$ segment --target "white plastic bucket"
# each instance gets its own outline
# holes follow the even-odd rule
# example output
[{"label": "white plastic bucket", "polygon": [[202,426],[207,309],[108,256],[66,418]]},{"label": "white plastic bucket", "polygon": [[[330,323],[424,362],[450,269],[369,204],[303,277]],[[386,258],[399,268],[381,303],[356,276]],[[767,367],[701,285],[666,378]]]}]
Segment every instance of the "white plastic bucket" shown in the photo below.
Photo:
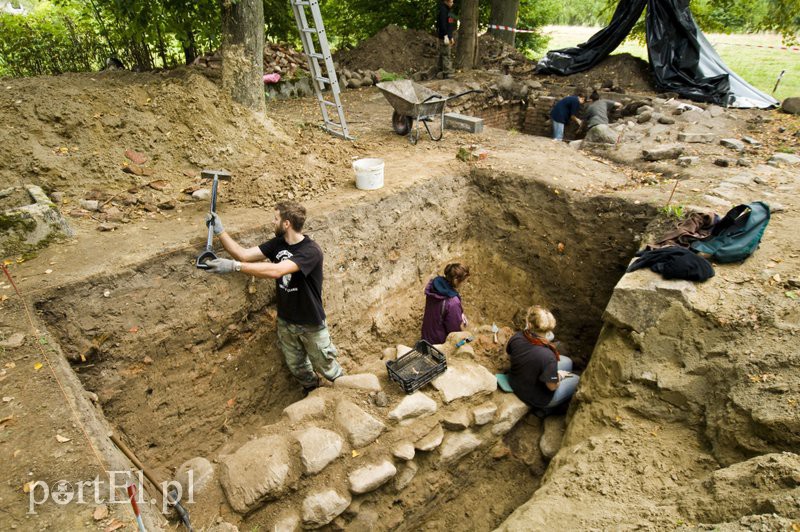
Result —
[{"label": "white plastic bucket", "polygon": [[356,176],[356,188],[363,190],[373,190],[381,188],[384,183],[384,161],[379,158],[366,158],[353,161],[353,166]]}]

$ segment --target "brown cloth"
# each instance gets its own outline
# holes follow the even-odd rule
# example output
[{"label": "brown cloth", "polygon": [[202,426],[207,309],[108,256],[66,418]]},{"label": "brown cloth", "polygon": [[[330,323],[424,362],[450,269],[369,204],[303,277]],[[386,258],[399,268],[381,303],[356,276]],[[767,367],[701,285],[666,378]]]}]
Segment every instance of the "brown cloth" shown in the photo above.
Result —
[{"label": "brown cloth", "polygon": [[678,225],[676,229],[665,234],[652,243],[647,246],[647,249],[657,249],[670,246],[679,246],[688,248],[693,241],[703,239],[711,235],[712,229],[719,219],[718,215],[706,213],[694,212],[689,214],[687,218]]}]

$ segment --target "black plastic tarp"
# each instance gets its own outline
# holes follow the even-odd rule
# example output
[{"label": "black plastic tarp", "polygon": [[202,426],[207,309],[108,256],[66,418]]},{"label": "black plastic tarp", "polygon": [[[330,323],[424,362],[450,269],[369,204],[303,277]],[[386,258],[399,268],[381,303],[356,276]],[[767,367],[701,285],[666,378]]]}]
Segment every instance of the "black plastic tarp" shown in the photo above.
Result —
[{"label": "black plastic tarp", "polygon": [[648,52],[657,90],[675,92],[684,97],[698,101],[711,102],[726,106],[747,108],[751,107],[766,108],[780,105],[777,100],[753,87],[727,67],[699,29],[689,9],[688,0],[621,0],[608,26],[577,47],[551,51],[537,64],[537,72],[568,75],[590,69],[611,53],[627,36],[647,6],[646,35]]}]

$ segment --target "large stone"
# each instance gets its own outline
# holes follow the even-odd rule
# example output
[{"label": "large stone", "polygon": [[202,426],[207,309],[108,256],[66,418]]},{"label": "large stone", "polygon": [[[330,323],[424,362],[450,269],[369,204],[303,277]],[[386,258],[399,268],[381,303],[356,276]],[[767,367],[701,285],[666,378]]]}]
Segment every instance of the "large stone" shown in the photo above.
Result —
[{"label": "large stone", "polygon": [[618,132],[614,131],[608,124],[599,124],[589,129],[584,140],[587,142],[611,144],[616,144],[617,140],[620,136]]},{"label": "large stone", "polygon": [[682,132],[677,135],[677,140],[681,142],[694,143],[710,143],[715,141],[716,137],[713,133],[700,133],[686,132]]},{"label": "large stone", "polygon": [[800,114],[800,97],[789,97],[784,100],[781,106],[781,110],[787,113],[793,114],[797,115]]},{"label": "large stone", "polygon": [[300,516],[293,512],[292,513],[286,514],[279,518],[272,526],[269,530],[269,532],[296,532],[301,530],[301,523]]},{"label": "large stone", "polygon": [[214,474],[214,467],[209,460],[203,457],[195,457],[185,462],[179,466],[175,473],[175,480],[180,483],[184,494],[192,493],[197,494],[202,493],[209,486]]},{"label": "large stone", "polygon": [[440,391],[443,402],[449,403],[457,399],[468,397],[478,394],[493,393],[497,388],[497,382],[495,376],[484,367],[477,364],[465,361],[457,361],[450,364],[444,373],[432,381],[433,386]]},{"label": "large stone", "polygon": [[415,455],[415,448],[413,443],[406,441],[401,441],[396,444],[392,449],[393,456],[397,458],[405,461],[409,461],[413,459]]},{"label": "large stone", "polygon": [[307,419],[321,416],[325,411],[326,407],[326,403],[324,399],[318,396],[311,396],[287,406],[282,412],[287,417],[292,424],[298,423]]},{"label": "large stone", "polygon": [[444,432],[440,424],[437,424],[431,431],[420,439],[415,444],[415,449],[422,451],[431,451],[436,448],[441,444],[444,437]]},{"label": "large stone", "polygon": [[786,153],[775,153],[768,161],[770,164],[779,166],[784,164],[789,165],[795,165],[800,164],[800,156],[795,155]]},{"label": "large stone", "polygon": [[643,158],[647,161],[656,161],[672,159],[676,159],[684,152],[684,148],[680,146],[668,146],[666,147],[643,150]]},{"label": "large stone", "polygon": [[274,499],[283,494],[296,477],[290,465],[287,440],[280,436],[266,436],[246,443],[233,454],[223,458],[220,468],[220,481],[231,507],[239,513],[245,513],[253,509],[265,501]]},{"label": "large stone", "polygon": [[7,338],[1,341],[0,342],[0,347],[12,348],[16,348],[21,347],[23,343],[25,338],[25,334],[21,332],[14,332]]},{"label": "large stone", "polygon": [[723,115],[725,111],[722,107],[715,105],[711,105],[707,107],[706,111],[712,118],[716,118]]},{"label": "large stone", "polygon": [[740,152],[745,149],[745,143],[737,139],[731,138],[725,138],[720,140],[721,145],[735,150]]},{"label": "large stone", "polygon": [[300,457],[306,474],[315,474],[321,471],[330,463],[341,455],[343,444],[342,438],[336,433],[332,431],[316,427],[311,427],[304,430],[296,432],[294,435],[300,445]]},{"label": "large stone", "polygon": [[366,412],[350,401],[342,400],[337,404],[335,416],[337,423],[345,432],[351,445],[355,448],[360,448],[370,444],[378,438],[385,428],[383,423]]},{"label": "large stone", "polygon": [[440,448],[440,462],[443,464],[450,464],[459,460],[480,446],[481,441],[476,435],[469,431],[463,431],[465,432],[451,433],[448,434]]},{"label": "large stone", "polygon": [[411,395],[405,397],[389,414],[389,418],[396,421],[401,421],[435,413],[437,409],[437,405],[435,401],[423,393],[418,391]]},{"label": "large stone", "polygon": [[559,416],[549,416],[544,419],[543,426],[543,432],[539,442],[540,449],[544,457],[549,460],[553,458],[560,448],[563,437],[566,427],[566,420],[564,415]]},{"label": "large stone", "polygon": [[464,430],[470,426],[470,416],[468,411],[463,408],[447,414],[442,421],[443,426],[448,430],[455,431]]},{"label": "large stone", "polygon": [[350,487],[350,491],[356,494],[360,494],[367,493],[376,489],[396,475],[397,471],[396,467],[389,461],[385,459],[382,463],[365,466],[354,471],[349,475],[348,479]]},{"label": "large stone", "polygon": [[517,422],[528,413],[529,407],[514,394],[504,394],[495,417],[495,422],[491,433],[497,436],[505,434],[510,431]]},{"label": "large stone", "polygon": [[465,115],[453,112],[444,114],[444,127],[447,129],[460,130],[472,133],[480,133],[483,131],[484,123],[482,118]]},{"label": "large stone", "polygon": [[481,426],[486,424],[492,421],[497,410],[497,405],[490,401],[489,401],[476,407],[471,411],[476,425]]},{"label": "large stone", "polygon": [[334,388],[349,388],[370,391],[381,391],[381,386],[377,376],[371,373],[364,373],[362,374],[344,375],[338,378],[334,382]]},{"label": "large stone", "polygon": [[394,488],[396,492],[399,492],[406,488],[412,481],[418,470],[417,464],[413,461],[409,461],[403,465],[401,465],[399,471],[394,480]]},{"label": "large stone", "polygon": [[639,114],[637,113],[638,114],[637,118],[637,122],[640,124],[648,122],[652,119],[652,112],[650,111],[646,111]]},{"label": "large stone", "polygon": [[694,165],[698,163],[700,159],[698,156],[683,156],[678,158],[677,164],[682,167],[688,167]]},{"label": "large stone", "polygon": [[305,498],[302,504],[302,518],[304,526],[310,528],[319,528],[329,523],[340,514],[349,506],[351,499],[349,493],[341,495],[333,489],[329,489],[311,494]]}]

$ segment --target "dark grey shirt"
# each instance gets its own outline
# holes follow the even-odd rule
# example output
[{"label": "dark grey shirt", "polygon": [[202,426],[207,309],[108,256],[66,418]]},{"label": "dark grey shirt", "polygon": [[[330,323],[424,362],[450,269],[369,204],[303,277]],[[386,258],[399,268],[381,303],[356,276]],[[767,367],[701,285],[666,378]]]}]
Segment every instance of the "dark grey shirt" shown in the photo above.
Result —
[{"label": "dark grey shirt", "polygon": [[587,129],[602,124],[608,124],[609,120],[608,115],[614,108],[617,103],[611,100],[600,99],[589,105],[585,117]]}]

